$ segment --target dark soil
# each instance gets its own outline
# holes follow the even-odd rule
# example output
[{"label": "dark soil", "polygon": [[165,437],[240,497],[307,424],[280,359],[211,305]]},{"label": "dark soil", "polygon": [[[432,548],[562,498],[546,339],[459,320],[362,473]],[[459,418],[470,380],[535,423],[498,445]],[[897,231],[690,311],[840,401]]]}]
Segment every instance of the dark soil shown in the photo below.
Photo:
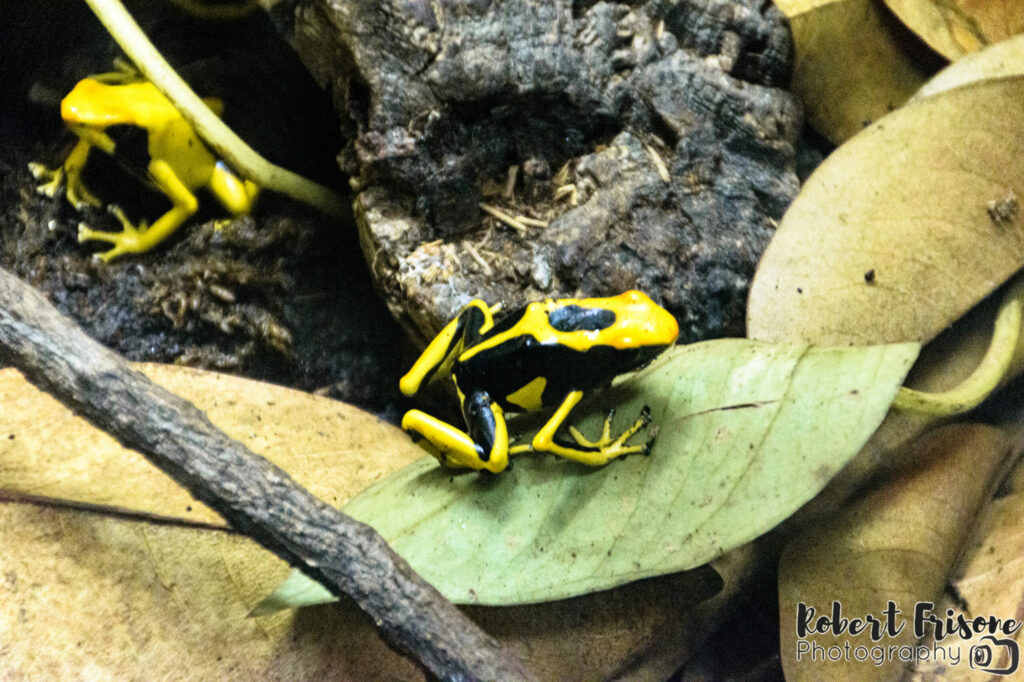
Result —
[{"label": "dark soil", "polygon": [[[359,249],[353,220],[333,220],[282,197],[264,192],[253,215],[230,221],[211,197],[200,196],[201,211],[168,242],[151,252],[105,264],[91,256],[102,247],[76,243],[78,222],[109,231],[120,229],[116,220],[101,209],[78,212],[61,196],[54,200],[37,194],[28,161],[58,165],[74,139],[60,124],[59,100],[75,81],[91,73],[108,70],[117,50],[84,5],[59,2],[52,6],[4,7],[0,31],[17,37],[0,40],[2,61],[17,72],[6,83],[0,110],[0,264],[43,291],[60,310],[80,323],[90,335],[132,360],[177,363],[226,371],[307,390],[317,390],[377,412],[396,416],[397,380],[413,351],[375,294]],[[150,34],[169,55],[186,53],[187,64],[176,63],[202,95],[216,94],[227,102],[225,117],[248,141],[276,162],[344,190],[345,184],[333,157],[340,145],[331,107],[261,14],[242,24],[218,24],[216,30],[180,16],[142,14]],[[168,202],[145,184],[144,167],[121,165],[95,152],[85,179],[100,198],[122,206],[133,220],[154,219],[169,207]],[[34,38],[66,33],[73,37],[65,54],[40,50]]]}]

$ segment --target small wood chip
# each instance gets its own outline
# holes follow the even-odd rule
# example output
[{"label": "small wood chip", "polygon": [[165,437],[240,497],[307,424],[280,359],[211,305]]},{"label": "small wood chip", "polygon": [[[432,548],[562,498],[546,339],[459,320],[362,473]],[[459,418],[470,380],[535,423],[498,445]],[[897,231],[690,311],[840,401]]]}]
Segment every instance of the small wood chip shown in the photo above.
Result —
[{"label": "small wood chip", "polygon": [[479,207],[487,213],[498,220],[522,233],[528,232],[527,226],[512,216],[493,206],[480,202]]},{"label": "small wood chip", "polygon": [[470,242],[463,242],[463,246],[465,250],[475,262],[479,264],[483,270],[483,274],[486,276],[493,276],[493,270],[487,262]]},{"label": "small wood chip", "polygon": [[503,197],[506,199],[512,199],[514,195],[514,189],[518,178],[519,166],[514,165],[509,168],[506,184],[503,193]]},{"label": "small wood chip", "polygon": [[554,197],[556,201],[565,197],[568,196],[570,205],[576,207],[578,199],[577,187],[573,184],[566,184],[558,187],[555,192]]},{"label": "small wood chip", "polygon": [[516,220],[521,223],[528,226],[534,227],[545,228],[549,226],[549,222],[545,220],[540,220],[526,216],[520,215],[516,216]]},{"label": "small wood chip", "polygon": [[670,176],[669,171],[665,163],[659,154],[651,145],[645,144],[644,147],[656,169],[661,179],[667,184],[670,182]]}]

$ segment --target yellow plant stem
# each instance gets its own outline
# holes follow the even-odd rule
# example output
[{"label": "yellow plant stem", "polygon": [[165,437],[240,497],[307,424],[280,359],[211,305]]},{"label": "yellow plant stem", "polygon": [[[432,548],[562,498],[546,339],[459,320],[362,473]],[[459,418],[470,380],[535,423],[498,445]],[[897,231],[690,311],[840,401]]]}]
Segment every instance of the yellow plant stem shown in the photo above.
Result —
[{"label": "yellow plant stem", "polygon": [[127,55],[144,75],[168,98],[195,129],[200,137],[215,150],[220,157],[248,179],[265,188],[280,192],[335,217],[343,215],[343,201],[339,193],[267,161],[250,147],[208,108],[166,61],[124,7],[119,0],[86,0],[93,11]]},{"label": "yellow plant stem", "polygon": [[1012,363],[1020,336],[1024,306],[1024,279],[1018,279],[1005,294],[996,319],[992,340],[984,357],[973,373],[957,386],[949,391],[934,393],[919,391],[902,387],[893,403],[894,407],[908,411],[939,416],[949,416],[965,412],[977,406],[994,391],[1005,377]]}]

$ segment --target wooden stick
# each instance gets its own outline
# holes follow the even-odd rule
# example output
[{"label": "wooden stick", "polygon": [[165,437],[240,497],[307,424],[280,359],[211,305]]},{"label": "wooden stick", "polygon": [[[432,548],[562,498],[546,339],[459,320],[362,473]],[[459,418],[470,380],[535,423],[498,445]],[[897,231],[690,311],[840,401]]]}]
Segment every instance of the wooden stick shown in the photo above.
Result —
[{"label": "wooden stick", "polygon": [[32,382],[129,448],[135,449],[221,515],[236,529],[322,583],[337,595],[347,594],[377,624],[386,640],[440,678],[503,680],[532,679],[525,668],[412,570],[372,528],[339,512],[295,483],[286,472],[222,433],[194,405],[150,381],[115,354],[88,337],[78,326],[55,310],[40,293],[0,268],[0,362],[16,367]]}]

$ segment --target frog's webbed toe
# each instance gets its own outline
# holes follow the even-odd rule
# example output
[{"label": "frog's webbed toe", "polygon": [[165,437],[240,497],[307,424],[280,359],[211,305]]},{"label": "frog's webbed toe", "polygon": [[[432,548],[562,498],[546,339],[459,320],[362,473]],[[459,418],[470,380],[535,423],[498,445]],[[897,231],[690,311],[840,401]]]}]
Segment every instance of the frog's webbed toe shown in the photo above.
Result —
[{"label": "frog's webbed toe", "polygon": [[65,174],[63,167],[51,168],[41,163],[31,162],[27,164],[29,170],[36,179],[42,181],[36,188],[37,192],[50,198],[55,198],[60,192],[64,184]]},{"label": "frog's webbed toe", "polygon": [[90,191],[81,180],[80,175],[76,174],[68,173],[67,177],[66,198],[76,209],[80,211],[87,207],[99,207],[104,203]]},{"label": "frog's webbed toe", "polygon": [[113,244],[114,248],[104,252],[94,254],[94,257],[105,261],[109,261],[114,258],[129,253],[138,253],[147,249],[140,246],[141,233],[133,228],[117,232],[94,230],[84,223],[79,223],[78,232],[78,239],[80,243],[88,241],[104,241]]},{"label": "frog's webbed toe", "polygon": [[537,452],[547,452],[592,466],[601,466],[614,459],[631,454],[649,453],[650,444],[640,445],[625,445],[629,439],[647,426],[651,422],[650,410],[645,407],[633,424],[617,436],[612,436],[611,427],[613,412],[607,415],[603,425],[601,435],[595,440],[587,439],[576,427],[569,425],[568,430],[572,440],[568,442],[556,437],[558,430],[565,422],[569,412],[582,398],[582,392],[576,391],[570,393],[549,420],[532,439],[531,448]]},{"label": "frog's webbed toe", "polygon": [[104,241],[113,244],[114,248],[104,252],[95,254],[94,257],[106,261],[128,253],[142,253],[153,247],[145,237],[148,226],[144,220],[137,225],[131,223],[120,207],[110,204],[107,211],[119,219],[124,229],[120,232],[94,230],[84,223],[79,223],[78,232],[78,241],[82,243],[88,241]]},{"label": "frog's webbed toe", "polygon": [[653,443],[653,439],[642,445],[626,445],[627,441],[636,434],[647,427],[651,420],[650,407],[644,406],[636,420],[626,429],[617,436],[611,436],[611,424],[615,410],[611,410],[604,420],[601,436],[595,440],[588,439],[574,426],[568,426],[569,433],[575,443],[567,445],[568,449],[577,449],[583,452],[593,453],[585,458],[601,463],[629,454],[649,454]]},{"label": "frog's webbed toe", "polygon": [[102,206],[102,201],[87,188],[81,178],[80,173],[73,168],[69,170],[64,165],[54,168],[50,168],[40,163],[30,162],[28,166],[30,171],[37,180],[44,181],[36,187],[38,193],[51,198],[56,198],[64,188],[66,198],[70,204],[80,211],[88,206],[97,207]]}]

